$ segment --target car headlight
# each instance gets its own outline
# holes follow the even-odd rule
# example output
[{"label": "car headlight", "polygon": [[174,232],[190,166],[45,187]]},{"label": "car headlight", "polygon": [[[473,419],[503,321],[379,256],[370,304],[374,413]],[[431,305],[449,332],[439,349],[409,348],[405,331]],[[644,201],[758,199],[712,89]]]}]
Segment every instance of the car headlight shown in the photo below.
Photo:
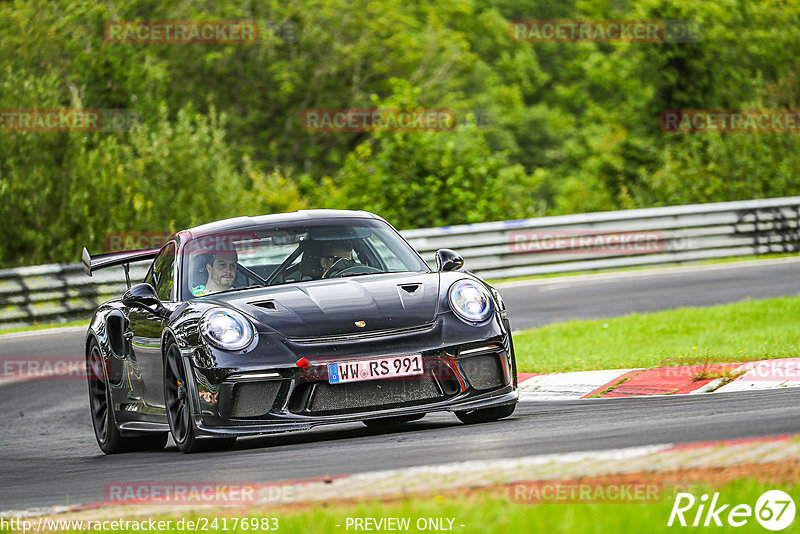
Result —
[{"label": "car headlight", "polygon": [[227,350],[239,350],[249,345],[254,336],[254,329],[252,325],[243,315],[236,311],[222,308],[212,308],[203,315],[200,326],[200,330],[204,338],[217,347]]},{"label": "car headlight", "polygon": [[469,280],[460,280],[451,286],[449,292],[449,300],[452,310],[463,320],[470,323],[482,322],[487,319],[492,313],[492,306],[490,297],[485,288],[479,283]]}]

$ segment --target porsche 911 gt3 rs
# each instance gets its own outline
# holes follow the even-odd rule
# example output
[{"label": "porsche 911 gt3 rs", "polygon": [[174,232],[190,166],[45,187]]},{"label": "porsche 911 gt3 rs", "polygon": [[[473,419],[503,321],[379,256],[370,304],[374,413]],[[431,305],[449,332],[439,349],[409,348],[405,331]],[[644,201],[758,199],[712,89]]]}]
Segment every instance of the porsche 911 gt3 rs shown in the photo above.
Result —
[{"label": "porsche 911 gt3 rs", "polygon": [[235,218],[180,231],[171,236],[161,248],[90,255],[85,248],[81,257],[87,274],[112,266],[124,266],[127,276],[131,262],[152,262],[143,282],[130,286],[123,296],[100,305],[90,324],[85,343],[92,419],[98,445],[106,453],[165,447],[169,434],[184,453],[230,446],[238,437],[307,429],[320,424],[362,421],[369,426],[393,425],[419,419],[429,412],[450,411],[465,423],[487,422],[512,415],[518,399],[514,353],[506,309],[498,292],[476,276],[460,270],[464,260],[452,250],[442,249],[436,253],[437,269],[433,270],[390,224],[375,214],[353,211],[311,210],[285,214]]}]

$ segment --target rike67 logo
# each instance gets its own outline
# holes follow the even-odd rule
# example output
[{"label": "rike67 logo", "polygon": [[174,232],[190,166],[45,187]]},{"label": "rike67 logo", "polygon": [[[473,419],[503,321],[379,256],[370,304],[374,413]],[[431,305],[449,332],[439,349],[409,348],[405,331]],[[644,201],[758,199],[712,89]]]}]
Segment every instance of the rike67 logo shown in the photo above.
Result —
[{"label": "rike67 logo", "polygon": [[720,526],[740,527],[745,525],[755,516],[756,520],[762,527],[771,531],[782,531],[792,524],[796,511],[795,504],[791,496],[781,490],[770,490],[760,495],[753,508],[748,504],[737,504],[723,503],[718,492],[713,494],[709,502],[709,495],[703,493],[698,500],[692,493],[678,493],[668,520],[667,526]]}]

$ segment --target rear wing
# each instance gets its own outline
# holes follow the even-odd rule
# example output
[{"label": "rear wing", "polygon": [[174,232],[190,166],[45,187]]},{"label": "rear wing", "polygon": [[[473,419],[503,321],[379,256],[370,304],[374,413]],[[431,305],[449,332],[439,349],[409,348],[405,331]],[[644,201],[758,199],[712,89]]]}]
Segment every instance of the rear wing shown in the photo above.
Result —
[{"label": "rear wing", "polygon": [[125,271],[128,286],[130,287],[129,264],[135,262],[150,260],[154,259],[157,255],[160,249],[156,248],[114,252],[91,255],[85,247],[83,247],[81,258],[86,275],[91,277],[93,272],[100,269],[121,265]]}]

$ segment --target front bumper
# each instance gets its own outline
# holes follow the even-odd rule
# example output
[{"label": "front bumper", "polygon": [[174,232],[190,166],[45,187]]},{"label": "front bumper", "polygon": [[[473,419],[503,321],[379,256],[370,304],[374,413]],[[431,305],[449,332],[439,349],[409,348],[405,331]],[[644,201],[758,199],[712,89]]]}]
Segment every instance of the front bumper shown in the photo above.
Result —
[{"label": "front bumper", "polygon": [[266,423],[254,423],[246,425],[205,425],[200,416],[195,416],[195,425],[199,435],[210,437],[234,436],[238,437],[270,434],[285,432],[307,430],[319,425],[355,422],[377,418],[398,416],[441,411],[466,411],[517,403],[519,396],[518,391],[512,385],[501,391],[460,399],[451,399],[445,402],[408,407],[322,417],[310,417],[299,420],[274,421]]},{"label": "front bumper", "polygon": [[[440,411],[467,411],[516,403],[518,399],[513,348],[507,325],[496,321],[491,337],[445,346],[437,343],[431,346],[429,336],[421,336],[425,343],[401,343],[402,353],[390,352],[389,347],[398,347],[397,343],[356,347],[328,351],[324,350],[308,356],[311,365],[303,370],[292,364],[269,367],[258,366],[204,369],[190,364],[196,379],[189,384],[194,423],[199,436],[247,436],[309,429],[315,426]],[[425,371],[422,376],[375,380],[332,385],[328,383],[327,363],[338,362],[412,353],[422,355]]]}]

